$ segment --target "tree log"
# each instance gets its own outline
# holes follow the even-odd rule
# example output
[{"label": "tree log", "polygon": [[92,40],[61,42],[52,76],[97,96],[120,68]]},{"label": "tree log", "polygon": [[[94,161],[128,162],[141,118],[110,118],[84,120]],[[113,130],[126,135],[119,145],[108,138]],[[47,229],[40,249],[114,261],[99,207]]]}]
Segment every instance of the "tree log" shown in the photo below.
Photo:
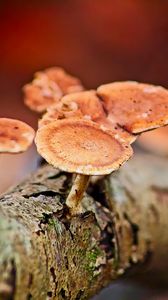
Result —
[{"label": "tree log", "polygon": [[168,223],[167,219],[168,213],[168,160],[147,154],[139,153],[118,171],[109,176],[93,178],[88,188],[88,192],[84,197],[82,203],[83,211],[81,215],[70,217],[64,203],[72,182],[72,175],[59,171],[47,165],[40,168],[35,174],[6,194],[1,197],[0,202],[0,299],[29,300],[44,300],[48,299],[73,300],[88,299],[109,283],[133,270],[137,273],[146,267],[152,270],[162,271],[167,268],[168,239],[167,235]]}]

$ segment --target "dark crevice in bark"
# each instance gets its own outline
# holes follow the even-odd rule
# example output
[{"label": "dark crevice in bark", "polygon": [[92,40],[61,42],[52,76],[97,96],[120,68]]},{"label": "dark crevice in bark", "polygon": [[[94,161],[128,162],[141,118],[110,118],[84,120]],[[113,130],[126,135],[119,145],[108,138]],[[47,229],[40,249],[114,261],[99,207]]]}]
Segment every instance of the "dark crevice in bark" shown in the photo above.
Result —
[{"label": "dark crevice in bark", "polygon": [[101,236],[100,247],[104,250],[106,254],[108,259],[113,258],[115,254],[115,245],[113,241],[114,235],[112,223],[108,223],[103,231],[102,230]]},{"label": "dark crevice in bark", "polygon": [[27,295],[27,299],[25,300],[33,300],[32,294],[30,293]]},{"label": "dark crevice in bark", "polygon": [[60,292],[61,293],[59,293],[62,298],[62,299],[67,300],[68,300],[67,295],[66,297],[66,292],[64,288],[62,288]]},{"label": "dark crevice in bark", "polygon": [[132,222],[127,213],[124,213],[124,218],[128,221],[131,226],[133,239],[133,245],[136,245],[137,246],[139,242],[138,240],[139,226],[136,224]]},{"label": "dark crevice in bark", "polygon": [[89,187],[88,185],[87,193],[98,202],[103,206],[107,208],[109,208],[106,196],[105,191],[103,188],[104,183],[103,185],[102,179],[99,180],[95,183],[90,183]]},{"label": "dark crevice in bark", "polygon": [[48,197],[53,197],[58,196],[56,197],[61,197],[60,193],[55,192],[51,190],[47,190],[49,191],[43,191],[35,193],[33,193],[29,195],[23,195],[23,197],[27,199],[31,197],[35,197],[36,198],[42,195]]},{"label": "dark crevice in bark", "polygon": [[30,273],[29,276],[28,288],[30,288],[33,283],[33,275],[34,274]]},{"label": "dark crevice in bark", "polygon": [[51,298],[52,298],[52,292],[50,290],[48,293],[47,291],[47,296]]},{"label": "dark crevice in bark", "polygon": [[84,292],[81,290],[80,290],[77,295],[75,299],[76,300],[80,300]]}]

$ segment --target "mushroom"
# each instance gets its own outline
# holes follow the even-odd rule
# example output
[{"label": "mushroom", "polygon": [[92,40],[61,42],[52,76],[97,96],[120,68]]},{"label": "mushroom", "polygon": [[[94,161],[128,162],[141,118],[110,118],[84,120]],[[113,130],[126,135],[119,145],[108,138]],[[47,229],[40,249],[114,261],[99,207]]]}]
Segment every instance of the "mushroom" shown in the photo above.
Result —
[{"label": "mushroom", "polygon": [[66,73],[63,69],[55,67],[56,68],[51,68],[47,69],[42,72],[37,72],[34,79],[31,84],[26,84],[23,89],[25,96],[24,100],[26,105],[31,109],[39,113],[43,112],[51,105],[58,102],[61,97],[65,94],[76,92],[83,90],[83,86],[80,82],[80,80]]},{"label": "mushroom", "polygon": [[45,74],[47,75],[49,79],[56,83],[60,88],[62,92],[63,95],[82,91],[84,88],[80,80],[77,78],[73,76],[68,74],[65,70],[59,67],[53,67],[45,70]]},{"label": "mushroom", "polygon": [[47,111],[38,122],[38,126],[39,128],[46,125],[55,120],[58,120],[68,118],[81,118],[83,117],[82,113],[79,109],[77,104],[74,102],[68,102],[64,101],[64,96],[60,101],[60,102],[48,107]]},{"label": "mushroom", "polygon": [[154,153],[158,155],[167,156],[168,156],[168,126],[163,126],[165,127],[158,128],[152,131],[146,132],[142,134],[141,135],[138,140],[138,144],[139,144],[141,148],[145,149]]},{"label": "mushroom", "polygon": [[102,126],[107,129],[111,130],[114,134],[118,135],[126,141],[130,143],[136,140],[136,136],[129,133],[119,126],[111,121],[109,117],[107,117],[105,112],[101,101],[96,94],[96,91],[92,90],[88,90],[90,91],[85,91],[73,93],[65,96],[60,99],[59,103],[53,105],[48,107],[46,114],[44,114],[39,122],[39,127],[46,125],[54,120],[73,117],[79,118],[83,118],[94,121]]},{"label": "mushroom", "polygon": [[162,126],[168,124],[168,91],[162,87],[153,85],[140,83],[132,81],[127,81],[123,82],[116,82],[100,86],[97,90],[97,93],[102,100],[105,108],[108,113],[108,117],[115,123],[126,130],[130,133],[136,134]]},{"label": "mushroom", "polygon": [[0,118],[0,153],[18,153],[26,151],[28,148],[32,143],[35,135],[34,131],[30,126],[23,122],[18,120],[6,118]]},{"label": "mushroom", "polygon": [[43,115],[41,120],[39,122],[39,127],[45,125],[54,120],[72,117],[83,118],[91,120],[96,121],[96,119],[105,117],[105,113],[103,109],[102,105],[94,90],[89,90],[91,91],[76,92],[76,93],[69,94],[65,96],[60,99],[59,103],[56,104],[49,107],[48,108],[46,114]]},{"label": "mushroom", "polygon": [[96,120],[101,118],[105,118],[106,116],[104,109],[100,100],[97,96],[95,90],[86,90],[88,91],[84,91],[67,95],[62,98],[61,101],[67,104],[72,103],[70,102],[76,103],[78,108],[81,112],[85,118],[91,119],[91,120],[96,122]]},{"label": "mushroom", "polygon": [[90,175],[102,175],[109,174],[120,167],[123,163],[129,159],[132,154],[132,149],[130,145],[119,138],[114,136],[111,131],[101,127],[97,124],[95,122],[84,119],[78,119],[68,118],[70,119],[57,120],[50,123],[49,124],[38,129],[35,140],[38,151],[47,162],[64,171],[77,174],[74,183],[66,200],[66,204],[69,208],[72,215],[80,212],[80,202],[87,185]]},{"label": "mushroom", "polygon": [[97,122],[102,128],[105,127],[107,129],[111,130],[113,133],[114,134],[130,144],[131,144],[136,140],[137,136],[130,133],[120,126],[112,121],[109,116],[108,116],[104,118],[100,118],[96,120],[96,124]]}]

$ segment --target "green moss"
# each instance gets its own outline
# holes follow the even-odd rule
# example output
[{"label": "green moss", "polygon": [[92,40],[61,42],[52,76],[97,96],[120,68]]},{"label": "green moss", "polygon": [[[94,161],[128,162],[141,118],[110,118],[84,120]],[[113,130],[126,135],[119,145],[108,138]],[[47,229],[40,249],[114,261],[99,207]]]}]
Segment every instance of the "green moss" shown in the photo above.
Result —
[{"label": "green moss", "polygon": [[85,266],[87,271],[92,275],[93,278],[94,276],[94,271],[96,267],[96,262],[98,257],[102,255],[101,251],[98,247],[94,247],[91,251],[86,252],[86,266]]}]

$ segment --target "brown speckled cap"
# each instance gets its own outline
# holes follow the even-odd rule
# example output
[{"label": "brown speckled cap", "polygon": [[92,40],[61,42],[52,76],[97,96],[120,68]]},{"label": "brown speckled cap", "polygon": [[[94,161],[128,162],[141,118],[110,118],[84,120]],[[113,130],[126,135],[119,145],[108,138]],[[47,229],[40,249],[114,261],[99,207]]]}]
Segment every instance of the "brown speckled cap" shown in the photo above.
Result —
[{"label": "brown speckled cap", "polygon": [[51,105],[58,102],[61,97],[65,94],[70,93],[81,91],[83,88],[79,80],[76,78],[66,73],[63,69],[54,67],[56,68],[52,68],[39,72],[35,73],[35,77],[31,84],[27,84],[23,87],[24,95],[25,95],[24,100],[25,104],[31,109],[37,112],[41,113],[45,111]]},{"label": "brown speckled cap", "polygon": [[105,109],[106,109],[111,119],[114,123],[118,124],[131,133],[137,134],[145,131],[149,130],[168,124],[168,91],[162,87],[153,85],[140,83],[132,81],[127,81],[123,82],[116,82],[100,86],[97,90],[98,95],[100,96],[103,101]]},{"label": "brown speckled cap", "polygon": [[69,172],[90,175],[101,175],[108,174],[117,169],[126,161],[129,159],[132,154],[132,149],[128,143],[121,141],[119,137],[114,137],[111,132],[105,129],[101,129],[99,125],[91,121],[83,119],[78,120],[70,118],[58,121],[55,121],[47,125],[40,128],[37,132],[35,143],[36,143],[38,152],[44,157],[47,162],[60,169]]},{"label": "brown speckled cap", "polygon": [[0,152],[3,153],[17,153],[26,151],[28,147],[32,144],[34,137],[35,133],[34,131],[30,126],[23,122],[18,120],[5,118],[0,118]]}]

